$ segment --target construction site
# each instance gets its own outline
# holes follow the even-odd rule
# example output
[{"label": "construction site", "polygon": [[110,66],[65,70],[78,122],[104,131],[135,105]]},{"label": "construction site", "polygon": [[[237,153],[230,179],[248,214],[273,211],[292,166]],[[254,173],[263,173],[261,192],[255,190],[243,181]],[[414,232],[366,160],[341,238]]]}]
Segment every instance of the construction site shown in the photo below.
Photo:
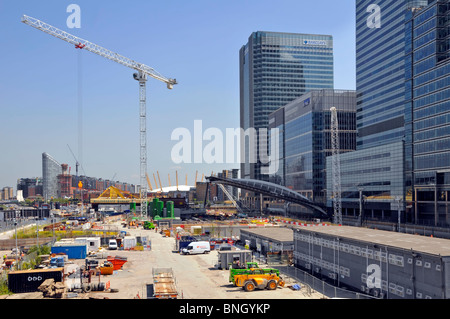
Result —
[{"label": "construction site", "polygon": [[[21,22],[72,45],[77,50],[90,52],[133,70],[133,77],[139,84],[139,186],[129,192],[113,185],[82,194],[86,187],[80,177],[75,188],[68,164],[62,164],[57,179],[60,194],[64,196],[80,195],[76,210],[51,210],[51,220],[36,221],[18,231],[15,216],[5,215],[15,227],[0,236],[0,249],[2,265],[0,277],[0,299],[259,299],[263,300],[284,299],[446,299],[450,298],[450,241],[446,239],[361,227],[343,226],[341,172],[338,113],[336,107],[330,107],[330,162],[328,166],[332,208],[292,189],[265,181],[237,178],[237,171],[224,171],[199,178],[197,170],[193,186],[189,186],[186,174],[185,186],[179,183],[177,170],[175,186],[168,177],[168,187],[164,187],[158,171],[153,176],[153,186],[147,171],[146,83],[150,78],[160,81],[171,90],[178,82],[162,75],[150,67],[59,29],[37,19],[24,15]],[[239,199],[238,190],[253,194],[250,205]],[[400,231],[401,213],[399,208],[395,224]],[[362,226],[363,218],[355,216],[358,226]],[[360,190],[359,202],[362,213],[363,196]],[[300,215],[294,208],[302,208]]]},{"label": "construction site", "polygon": [[[15,257],[10,251],[1,251],[5,257],[2,273],[8,284],[9,292],[0,298],[13,299],[194,299],[317,299],[327,297],[284,273],[272,274],[255,274],[255,270],[274,270],[273,265],[287,265],[292,262],[292,258],[284,262],[269,260],[264,255],[251,250],[248,244],[239,242],[239,229],[274,228],[287,229],[267,220],[253,220],[246,224],[202,223],[174,225],[170,227],[161,220],[150,227],[144,227],[144,223],[136,219],[124,219],[122,215],[108,217],[103,223],[97,223],[90,229],[101,236],[81,237],[61,239],[51,244],[51,253],[40,257],[40,263],[31,269],[25,269],[28,261],[27,255]],[[206,241],[209,245],[207,253],[185,255],[180,252],[185,246],[199,240]],[[244,288],[242,281],[244,276],[262,278],[254,289]],[[273,279],[274,275],[281,281],[278,287],[269,286],[268,276]],[[58,224],[57,236],[62,236],[63,232],[75,232],[74,228],[65,230]],[[238,270],[240,278],[230,282],[230,274]],[[112,249],[109,245],[111,239],[118,241],[117,249]],[[22,246],[22,252],[30,247]],[[27,278],[34,278],[31,282]]]}]

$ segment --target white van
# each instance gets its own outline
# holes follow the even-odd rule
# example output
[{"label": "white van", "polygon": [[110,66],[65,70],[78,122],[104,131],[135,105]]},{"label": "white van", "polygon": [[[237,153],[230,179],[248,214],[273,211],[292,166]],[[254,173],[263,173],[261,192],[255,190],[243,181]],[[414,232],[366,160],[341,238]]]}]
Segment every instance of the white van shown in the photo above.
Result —
[{"label": "white van", "polygon": [[210,243],[207,241],[202,241],[198,242],[191,242],[187,247],[182,249],[182,253],[186,255],[187,254],[200,254],[209,253],[210,251]]},{"label": "white van", "polygon": [[111,250],[116,250],[118,248],[117,241],[114,239],[110,239],[109,241],[108,248]]}]

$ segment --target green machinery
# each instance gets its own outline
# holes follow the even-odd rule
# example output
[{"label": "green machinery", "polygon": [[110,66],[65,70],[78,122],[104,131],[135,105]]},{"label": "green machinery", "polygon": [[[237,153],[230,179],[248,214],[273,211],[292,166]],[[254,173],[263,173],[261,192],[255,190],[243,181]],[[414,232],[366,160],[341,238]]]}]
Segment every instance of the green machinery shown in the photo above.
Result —
[{"label": "green machinery", "polygon": [[143,228],[147,230],[154,229],[155,227],[154,223],[149,221],[144,221],[144,223]]},{"label": "green machinery", "polygon": [[150,216],[155,219],[168,218],[174,218],[174,202],[172,201],[167,201],[165,207],[166,205],[166,209],[164,213],[164,202],[162,201],[158,198],[154,198],[149,204],[148,211]]},{"label": "green machinery", "polygon": [[230,271],[229,282],[231,282],[234,284],[235,280],[234,280],[236,275],[240,275],[251,274],[254,268],[255,269],[260,269],[266,274],[275,273],[278,277],[279,275],[279,271],[278,269],[270,268],[259,268],[258,264],[255,262],[247,262],[245,266],[247,267],[245,268],[236,268],[230,267]]}]

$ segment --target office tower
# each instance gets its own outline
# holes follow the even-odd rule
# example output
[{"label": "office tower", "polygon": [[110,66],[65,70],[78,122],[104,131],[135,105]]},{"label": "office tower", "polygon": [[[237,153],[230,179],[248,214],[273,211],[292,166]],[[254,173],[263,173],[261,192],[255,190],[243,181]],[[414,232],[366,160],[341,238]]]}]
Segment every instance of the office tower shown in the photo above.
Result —
[{"label": "office tower", "polygon": [[[267,32],[258,31],[251,34],[247,43],[240,50],[240,126],[245,131],[254,128],[258,133],[261,128],[268,129],[268,116],[277,109],[291,102],[309,91],[317,89],[332,89],[334,85],[333,58],[333,37],[328,35],[320,35],[289,33]],[[261,162],[251,160],[250,152],[255,152],[257,160],[261,146],[267,144],[267,139],[261,138],[256,141],[253,148],[241,138],[241,145],[245,145],[242,152],[245,157],[241,164],[241,178],[268,180],[268,175],[261,174]]]},{"label": "office tower", "polygon": [[[347,188],[343,195],[343,211],[355,216],[363,211],[373,218],[398,222],[400,213],[401,222],[449,224],[448,192],[450,184],[450,176],[447,172],[450,168],[450,144],[447,139],[450,120],[449,111],[450,83],[447,79],[449,50],[448,39],[449,1],[398,0],[357,0],[356,5],[356,18],[357,120],[358,137],[356,153],[343,155],[341,159],[341,172],[353,172],[353,176],[347,180]],[[366,167],[373,167],[372,171],[361,168],[359,176],[355,174],[355,164],[359,163]],[[384,157],[384,164],[379,162]],[[373,174],[377,169],[380,174]]]},{"label": "office tower", "polygon": [[408,0],[356,0],[356,77],[357,99],[357,127],[358,131],[357,146],[358,150],[395,142],[402,140],[405,134],[404,124],[405,100],[405,17]]},{"label": "office tower", "polygon": [[58,198],[58,181],[57,176],[62,173],[62,168],[60,164],[52,157],[48,153],[44,152],[42,155],[42,160],[43,182],[43,194],[44,200],[51,200],[52,196],[54,198]]},{"label": "office tower", "polygon": [[356,91],[324,89],[309,92],[269,115],[269,128],[278,128],[280,142],[278,166],[278,172],[271,175],[269,180],[287,187],[299,193],[316,202],[326,204],[326,157],[332,155],[331,134],[331,107],[336,107],[338,112],[340,149],[341,154],[356,150]]},{"label": "office tower", "polygon": [[407,13],[405,28],[405,75],[405,119],[406,133],[405,152],[407,191],[407,196],[414,201],[414,220],[421,220],[436,226],[444,226],[450,224],[449,204],[450,186],[450,43],[450,0],[431,1],[428,6],[412,7]]}]

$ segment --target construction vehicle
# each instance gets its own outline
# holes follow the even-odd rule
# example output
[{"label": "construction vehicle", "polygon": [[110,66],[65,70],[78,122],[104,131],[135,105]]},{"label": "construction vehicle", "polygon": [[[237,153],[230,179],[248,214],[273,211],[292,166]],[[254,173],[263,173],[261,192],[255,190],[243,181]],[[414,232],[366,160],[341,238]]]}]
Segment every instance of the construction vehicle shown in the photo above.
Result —
[{"label": "construction vehicle", "polygon": [[155,229],[155,226],[153,222],[148,221],[144,221],[143,228],[147,230],[154,229]]},{"label": "construction vehicle", "polygon": [[261,289],[275,290],[279,286],[284,288],[285,282],[281,277],[274,273],[266,273],[261,269],[255,269],[251,268],[251,273],[247,274],[243,274],[237,275],[235,277],[234,285],[238,287],[243,287],[244,290],[248,292],[255,290],[256,288]]},{"label": "construction vehicle", "polygon": [[178,295],[175,283],[175,279],[171,268],[153,268],[152,272],[153,274],[153,284],[148,285],[147,290],[147,299],[177,299]]},{"label": "construction vehicle", "polygon": [[278,269],[270,268],[259,268],[258,264],[255,262],[247,262],[245,266],[247,267],[245,268],[233,268],[233,266],[231,263],[229,270],[230,268],[229,282],[233,283],[234,285],[235,281],[235,275],[251,274],[254,269],[258,269],[262,270],[265,274],[273,273],[277,274],[278,277],[279,275],[279,271]]}]

